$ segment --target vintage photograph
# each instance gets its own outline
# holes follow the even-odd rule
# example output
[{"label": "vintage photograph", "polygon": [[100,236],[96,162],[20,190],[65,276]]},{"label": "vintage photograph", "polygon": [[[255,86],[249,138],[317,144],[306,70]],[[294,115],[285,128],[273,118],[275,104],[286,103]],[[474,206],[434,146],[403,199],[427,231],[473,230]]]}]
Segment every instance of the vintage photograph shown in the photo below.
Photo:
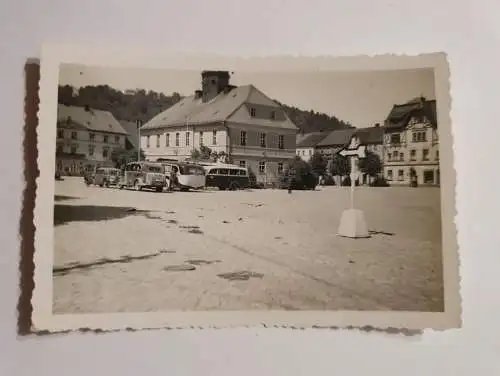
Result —
[{"label": "vintage photograph", "polygon": [[[450,184],[448,192],[453,192],[451,149],[448,88],[439,91],[435,66],[366,70],[252,71],[233,68],[165,69],[62,62],[57,69],[57,99],[52,101],[53,124],[42,124],[40,132],[52,133],[52,150],[44,150],[46,162],[52,160],[53,208],[53,246],[51,250],[51,308],[53,316],[66,315],[178,312],[259,312],[261,319],[268,312],[287,314],[290,323],[295,312],[371,312],[444,314],[458,309],[446,297],[446,252],[457,253],[453,242],[445,244],[444,237],[456,237],[456,232],[444,234],[453,224],[453,214],[443,217],[443,186]],[[447,167],[443,165],[443,142],[448,149]],[[459,292],[457,278],[449,293]],[[458,268],[454,258],[449,258],[451,270]],[[457,325],[457,316],[446,325]],[[398,319],[386,326],[400,326]]]}]

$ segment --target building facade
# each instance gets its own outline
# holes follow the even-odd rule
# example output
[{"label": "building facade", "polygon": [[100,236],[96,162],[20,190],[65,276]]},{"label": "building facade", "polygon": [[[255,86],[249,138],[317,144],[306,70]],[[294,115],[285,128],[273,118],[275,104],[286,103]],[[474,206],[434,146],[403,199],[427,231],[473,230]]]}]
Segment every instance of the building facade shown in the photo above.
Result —
[{"label": "building facade", "polygon": [[229,84],[229,71],[203,71],[202,76],[202,88],[153,118],[141,128],[141,146],[148,160],[154,161],[160,158],[165,158],[181,160],[191,158],[194,150],[200,150],[202,146],[209,148],[212,152],[223,153],[235,164],[251,169],[256,175],[258,183],[274,183],[289,160],[295,156],[296,136],[297,128],[285,113],[282,107],[252,85],[248,85],[236,87]]},{"label": "building facade", "polygon": [[343,129],[331,131],[325,138],[316,145],[315,149],[320,153],[327,159],[332,159],[335,154],[342,149],[348,145],[351,139],[356,132],[356,128],[346,128],[348,129]]},{"label": "building facade", "polygon": [[325,131],[326,132],[315,132],[303,134],[298,134],[296,140],[296,155],[300,157],[303,161],[309,162],[309,161],[316,151],[316,146],[317,148],[318,143],[322,141],[328,136],[329,132]]},{"label": "building facade", "polygon": [[110,112],[91,109],[87,107],[66,106],[61,104],[58,107],[58,114],[56,144],[56,170],[64,175],[80,175],[85,171],[91,171],[97,167],[112,166],[111,155],[116,148],[125,148],[127,133]]},{"label": "building facade", "polygon": [[418,185],[440,185],[439,156],[439,141],[436,108],[436,101],[423,98],[416,98],[404,104],[394,106],[385,122],[384,131],[384,151],[385,155],[384,166],[384,176],[390,185],[409,185],[413,178]]},{"label": "building facade", "polygon": [[[380,166],[382,170],[379,175],[383,175],[384,155],[384,129],[379,125],[381,124],[377,124],[373,127],[361,128],[357,129],[353,135],[353,137],[357,137],[360,145],[364,145],[366,147],[366,151],[375,154],[378,158],[380,162]],[[367,185],[371,183],[375,180],[376,176],[371,176],[366,172],[360,171],[359,184],[362,185]]]}]

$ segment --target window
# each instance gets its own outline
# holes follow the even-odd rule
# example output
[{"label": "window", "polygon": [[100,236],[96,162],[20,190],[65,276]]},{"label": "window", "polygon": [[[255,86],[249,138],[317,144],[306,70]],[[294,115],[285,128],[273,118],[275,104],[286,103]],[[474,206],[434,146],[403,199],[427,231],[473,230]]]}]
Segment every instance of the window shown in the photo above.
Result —
[{"label": "window", "polygon": [[436,151],[436,156],[435,158],[438,162],[439,160],[439,150]]},{"label": "window", "polygon": [[89,141],[91,142],[95,142],[95,133],[90,133],[89,136]]},{"label": "window", "polygon": [[64,138],[64,130],[58,130],[57,133],[57,138],[60,139]]},{"label": "window", "polygon": [[243,168],[246,168],[246,161],[242,160],[240,161],[239,162],[239,166]]},{"label": "window", "polygon": [[308,152],[309,156],[313,155],[312,154],[312,150],[310,148]]},{"label": "window", "polygon": [[188,146],[190,145],[190,132],[186,132],[185,139],[185,145]]},{"label": "window", "polygon": [[251,108],[250,111],[250,115],[251,117],[255,117],[256,115],[256,110],[255,108]]},{"label": "window", "polygon": [[109,139],[108,135],[104,135],[103,137],[103,141],[104,143],[108,143],[108,137]]},{"label": "window", "polygon": [[120,142],[120,137],[121,136],[117,135],[115,137],[115,143],[119,144]]},{"label": "window", "polygon": [[410,159],[411,161],[415,161],[416,159],[416,149],[415,151],[414,149],[410,151]]},{"label": "window", "polygon": [[170,146],[170,134],[168,133],[165,134],[166,137],[165,142],[165,146],[168,147]]},{"label": "window", "polygon": [[387,156],[389,161],[390,161],[392,157],[392,153],[388,152]]},{"label": "window", "polygon": [[429,150],[427,149],[423,149],[422,151],[423,155],[422,156],[422,160],[427,161],[429,158]]},{"label": "window", "polygon": [[175,146],[178,146],[176,147],[180,146],[180,133],[176,133],[175,138]]},{"label": "window", "polygon": [[160,146],[160,135],[157,135],[156,138],[156,147],[159,148]]},{"label": "window", "polygon": [[399,171],[398,169],[398,180],[400,181],[404,180],[404,170],[400,169]]},{"label": "window", "polygon": [[246,146],[247,142],[247,132],[245,131],[241,131],[240,134],[240,145],[242,146]]},{"label": "window", "polygon": [[412,141],[415,142],[425,142],[427,141],[426,132],[424,131],[416,131],[412,133]]},{"label": "window", "polygon": [[277,119],[276,118],[276,113],[275,111],[271,111],[270,115],[270,119],[273,120]]},{"label": "window", "polygon": [[424,184],[430,184],[434,183],[434,171],[432,170],[425,170],[423,173],[423,180]]},{"label": "window", "polygon": [[397,160],[399,157],[399,152],[397,151],[395,151],[394,150],[393,155],[394,160]]},{"label": "window", "polygon": [[216,145],[217,143],[217,131],[215,130],[213,130],[212,137],[212,145]]},{"label": "window", "polygon": [[78,132],[74,131],[72,132],[71,133],[71,139],[76,140],[77,138],[77,133]]},{"label": "window", "polygon": [[95,151],[95,146],[93,145],[89,145],[88,148],[88,152],[89,156],[93,156]]},{"label": "window", "polygon": [[279,135],[278,138],[278,148],[280,149],[284,149],[284,135]]},{"label": "window", "polygon": [[259,162],[259,172],[260,174],[264,174],[266,169],[266,165],[264,161],[260,161],[262,162]]},{"label": "window", "polygon": [[200,132],[199,135],[199,145],[202,146],[203,146],[203,132]]},{"label": "window", "polygon": [[105,147],[106,148],[103,148],[102,154],[103,158],[108,158],[109,154],[109,149]]},{"label": "window", "polygon": [[404,153],[400,153],[399,155],[400,161],[404,161]]},{"label": "window", "polygon": [[279,162],[278,165],[278,172],[279,174],[283,173],[284,167],[283,163],[281,162]]},{"label": "window", "polygon": [[146,145],[148,149],[150,146],[150,136],[147,136],[146,139],[146,144],[148,145]]},{"label": "window", "polygon": [[305,156],[305,150],[302,150],[302,155]]},{"label": "window", "polygon": [[260,133],[260,146],[265,148],[266,146],[266,134],[264,133]]},{"label": "window", "polygon": [[391,170],[387,170],[387,180],[392,180],[393,178],[393,171]]},{"label": "window", "polygon": [[400,134],[391,134],[390,137],[390,143],[393,144],[399,144],[401,143],[401,139]]}]

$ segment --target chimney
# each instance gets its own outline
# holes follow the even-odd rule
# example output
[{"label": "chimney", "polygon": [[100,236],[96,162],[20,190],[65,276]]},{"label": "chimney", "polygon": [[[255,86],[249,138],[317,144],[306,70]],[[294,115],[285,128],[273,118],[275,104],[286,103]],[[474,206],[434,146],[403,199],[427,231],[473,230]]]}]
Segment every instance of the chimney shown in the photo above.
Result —
[{"label": "chimney", "polygon": [[201,73],[202,77],[202,100],[204,103],[210,101],[222,92],[226,90],[229,86],[230,75],[228,71],[204,71]]},{"label": "chimney", "polygon": [[195,90],[194,98],[197,99],[201,98],[203,93],[203,91],[201,90]]}]

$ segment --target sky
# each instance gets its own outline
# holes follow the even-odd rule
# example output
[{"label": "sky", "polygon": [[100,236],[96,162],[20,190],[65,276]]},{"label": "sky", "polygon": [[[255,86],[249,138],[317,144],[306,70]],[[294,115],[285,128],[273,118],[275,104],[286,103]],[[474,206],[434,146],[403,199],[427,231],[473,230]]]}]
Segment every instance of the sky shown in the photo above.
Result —
[{"label": "sky", "polygon": [[[303,110],[312,110],[332,115],[359,128],[372,126],[376,123],[383,123],[393,105],[403,103],[422,95],[428,99],[435,99],[434,69],[414,69],[408,70],[340,72],[233,72],[230,84],[237,85],[252,84],[271,98],[288,105],[297,107]],[[153,90],[168,95],[177,92],[184,96],[190,95],[201,88],[201,72],[192,70],[168,70],[129,68],[95,67],[72,64],[64,64],[60,66],[59,84],[77,87],[88,85],[108,85],[118,90],[135,89]]]}]

